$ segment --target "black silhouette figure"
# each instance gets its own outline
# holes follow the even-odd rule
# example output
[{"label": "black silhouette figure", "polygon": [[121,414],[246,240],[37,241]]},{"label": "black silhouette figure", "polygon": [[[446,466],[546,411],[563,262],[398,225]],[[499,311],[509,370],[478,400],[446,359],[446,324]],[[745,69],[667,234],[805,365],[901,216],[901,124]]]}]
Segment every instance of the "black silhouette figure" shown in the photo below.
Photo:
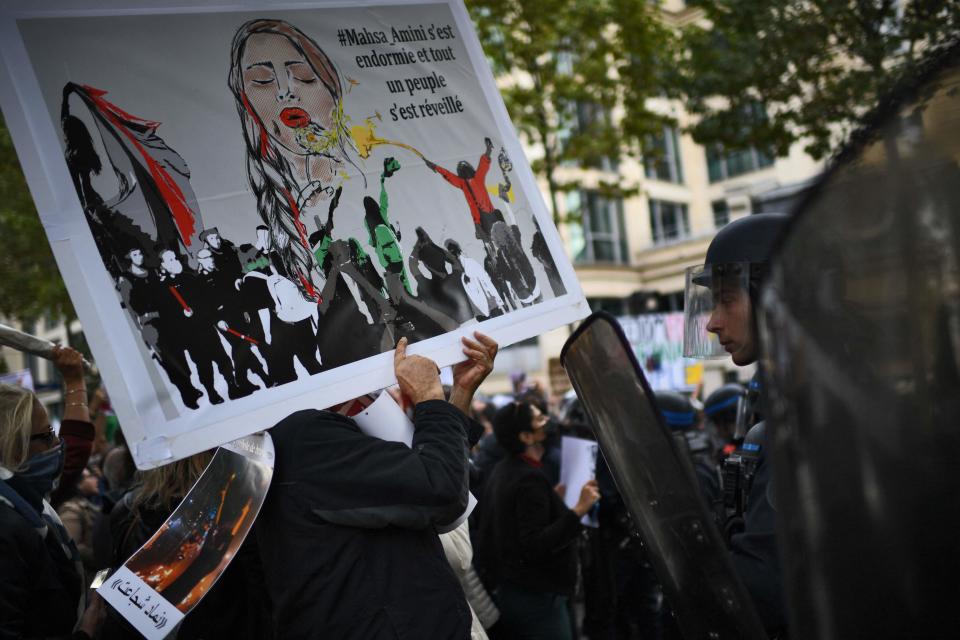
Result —
[{"label": "black silhouette figure", "polygon": [[161,264],[154,299],[157,305],[158,346],[161,356],[161,362],[173,382],[179,389],[185,405],[191,408],[197,408],[196,397],[191,397],[196,391],[189,382],[190,373],[185,356],[187,352],[196,366],[199,379],[205,390],[209,401],[213,404],[223,403],[223,399],[214,387],[213,367],[214,363],[227,382],[229,397],[234,398],[243,395],[236,385],[232,363],[223,348],[215,326],[215,318],[209,297],[203,289],[202,283],[192,274],[185,271],[179,257],[171,250],[161,251]]},{"label": "black silhouette figure", "polygon": [[[417,295],[428,304],[461,323],[473,317],[472,307],[463,289],[461,281],[462,266],[459,273],[455,271],[454,265],[459,263],[447,250],[433,242],[423,227],[416,227],[417,240],[409,256],[409,271],[415,275],[417,283]],[[421,263],[430,277],[425,277],[420,268]]]},{"label": "black silhouette figure", "polygon": [[561,296],[566,294],[566,290],[554,260],[547,245],[538,221],[534,218],[536,229],[531,246],[531,252],[544,268],[554,296]]},{"label": "black silhouette figure", "polygon": [[213,308],[214,318],[216,326],[230,346],[236,383],[240,395],[248,395],[261,388],[249,382],[248,373],[254,373],[268,386],[272,383],[259,360],[254,354],[252,348],[260,344],[252,335],[252,331],[246,315],[237,303],[238,292],[235,286],[239,273],[226,273],[218,267],[214,254],[208,249],[202,249],[198,254],[198,276]]}]

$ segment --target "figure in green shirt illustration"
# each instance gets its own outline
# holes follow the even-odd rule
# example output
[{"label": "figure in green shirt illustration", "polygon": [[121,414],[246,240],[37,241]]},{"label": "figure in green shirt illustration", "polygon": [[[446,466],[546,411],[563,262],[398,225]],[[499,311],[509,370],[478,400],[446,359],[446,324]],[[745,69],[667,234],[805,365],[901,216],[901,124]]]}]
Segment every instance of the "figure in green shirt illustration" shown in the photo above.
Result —
[{"label": "figure in green shirt illustration", "polygon": [[[390,177],[400,169],[400,164],[395,158],[389,157],[384,160],[384,168],[381,174],[381,188],[379,206],[370,196],[364,197],[365,219],[365,225],[369,235],[369,243],[373,247],[386,274],[396,274],[407,294],[413,295],[404,264],[402,252],[399,244],[400,236],[399,230],[390,224],[388,211],[389,203],[386,187],[386,179]],[[392,278],[388,276],[388,289]]]}]

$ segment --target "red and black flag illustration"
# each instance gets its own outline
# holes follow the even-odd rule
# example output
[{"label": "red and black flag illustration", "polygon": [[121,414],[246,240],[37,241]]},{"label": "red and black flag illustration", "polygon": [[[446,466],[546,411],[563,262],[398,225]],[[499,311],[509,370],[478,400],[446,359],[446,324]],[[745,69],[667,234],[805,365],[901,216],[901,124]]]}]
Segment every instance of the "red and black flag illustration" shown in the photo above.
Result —
[{"label": "red and black flag illustration", "polygon": [[[134,249],[140,249],[149,262],[154,262],[159,250],[170,249],[193,262],[192,253],[200,247],[199,233],[204,229],[195,195],[190,184],[190,173],[185,160],[156,133],[160,123],[132,115],[106,99],[106,91],[73,82],[64,86],[61,113],[61,122],[66,144],[65,156],[70,172],[102,257],[112,274],[117,275],[124,267],[124,256]],[[103,172],[103,167],[109,165],[113,174]]]}]

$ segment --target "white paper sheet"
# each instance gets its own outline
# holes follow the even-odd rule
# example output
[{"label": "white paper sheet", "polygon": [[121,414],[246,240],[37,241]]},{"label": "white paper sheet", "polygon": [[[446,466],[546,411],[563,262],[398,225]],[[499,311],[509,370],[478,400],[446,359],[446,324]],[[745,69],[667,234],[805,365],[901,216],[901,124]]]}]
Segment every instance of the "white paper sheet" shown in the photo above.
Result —
[{"label": "white paper sheet", "polygon": [[[566,505],[571,508],[577,504],[582,486],[588,481],[595,479],[598,444],[594,441],[567,436],[562,437],[561,456],[560,481],[566,488],[564,499]],[[580,520],[583,524],[593,527],[598,527],[595,510],[591,510]]]}]

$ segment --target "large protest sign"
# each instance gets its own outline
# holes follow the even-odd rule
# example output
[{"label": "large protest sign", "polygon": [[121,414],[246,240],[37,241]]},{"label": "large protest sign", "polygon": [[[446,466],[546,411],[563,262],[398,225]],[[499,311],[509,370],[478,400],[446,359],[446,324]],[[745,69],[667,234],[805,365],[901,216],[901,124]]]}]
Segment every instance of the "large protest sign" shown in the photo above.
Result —
[{"label": "large protest sign", "polygon": [[201,1],[184,10],[157,1],[126,8],[104,0],[54,0],[39,11],[31,1],[8,2],[0,18],[1,104],[51,244],[139,467],[162,464],[272,425],[296,409],[328,406],[393,383],[390,351],[401,335],[416,343],[411,349],[447,366],[461,358],[459,337],[478,328],[506,345],[585,316],[586,305],[510,122],[467,16],[460,2],[286,3],[281,10]]}]

